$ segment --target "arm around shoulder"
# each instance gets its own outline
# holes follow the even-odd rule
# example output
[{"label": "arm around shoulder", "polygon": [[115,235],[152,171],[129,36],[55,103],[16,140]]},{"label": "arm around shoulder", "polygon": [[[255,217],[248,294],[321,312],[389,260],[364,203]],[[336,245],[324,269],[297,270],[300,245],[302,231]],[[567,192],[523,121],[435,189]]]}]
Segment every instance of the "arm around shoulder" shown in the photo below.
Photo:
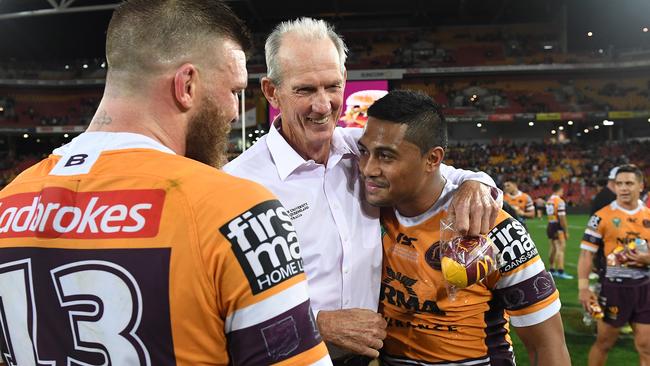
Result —
[{"label": "arm around shoulder", "polygon": [[469,170],[461,169],[450,166],[445,164],[441,164],[440,169],[441,175],[454,184],[459,185],[467,181],[477,181],[491,187],[497,188],[497,187],[493,179],[488,175],[482,171],[476,172]]}]

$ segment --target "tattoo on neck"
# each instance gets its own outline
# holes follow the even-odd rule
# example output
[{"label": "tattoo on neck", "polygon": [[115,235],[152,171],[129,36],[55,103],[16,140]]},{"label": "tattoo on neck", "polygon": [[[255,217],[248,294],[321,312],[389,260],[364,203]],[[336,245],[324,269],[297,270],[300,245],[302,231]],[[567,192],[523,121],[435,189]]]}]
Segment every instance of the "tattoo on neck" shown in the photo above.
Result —
[{"label": "tattoo on neck", "polygon": [[100,112],[95,119],[93,119],[92,123],[95,124],[100,128],[106,125],[108,125],[112,123],[112,119],[107,113],[105,110],[101,110]]}]

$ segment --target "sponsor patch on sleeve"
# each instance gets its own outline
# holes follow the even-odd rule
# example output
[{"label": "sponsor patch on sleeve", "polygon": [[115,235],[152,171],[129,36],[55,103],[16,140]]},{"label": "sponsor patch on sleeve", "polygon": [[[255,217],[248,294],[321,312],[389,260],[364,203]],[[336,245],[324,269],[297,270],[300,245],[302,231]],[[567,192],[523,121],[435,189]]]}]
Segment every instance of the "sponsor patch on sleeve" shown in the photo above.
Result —
[{"label": "sponsor patch on sleeve", "polygon": [[290,316],[261,329],[262,334],[268,354],[273,361],[278,361],[289,355],[297,349],[300,342],[295,320]]},{"label": "sponsor patch on sleeve", "polygon": [[494,242],[500,251],[502,264],[500,269],[501,273],[509,272],[523,265],[537,256],[538,256],[538,251],[532,239],[527,231],[520,222],[510,217],[501,222],[488,233],[488,237]]},{"label": "sponsor patch on sleeve", "polygon": [[599,216],[595,215],[592,215],[587,224],[587,227],[595,231],[597,231],[599,225],[601,221],[601,219]]},{"label": "sponsor patch on sleeve", "polygon": [[273,287],[299,274],[304,272],[298,239],[289,215],[278,200],[270,200],[259,204],[239,215],[221,227],[220,232],[230,241],[232,249],[249,282],[253,294],[257,294]]},{"label": "sponsor patch on sleeve", "polygon": [[547,271],[542,271],[536,275],[514,285],[506,288],[495,290],[495,296],[501,300],[507,310],[518,310],[540,302],[550,296],[556,291],[556,287],[552,277]]}]

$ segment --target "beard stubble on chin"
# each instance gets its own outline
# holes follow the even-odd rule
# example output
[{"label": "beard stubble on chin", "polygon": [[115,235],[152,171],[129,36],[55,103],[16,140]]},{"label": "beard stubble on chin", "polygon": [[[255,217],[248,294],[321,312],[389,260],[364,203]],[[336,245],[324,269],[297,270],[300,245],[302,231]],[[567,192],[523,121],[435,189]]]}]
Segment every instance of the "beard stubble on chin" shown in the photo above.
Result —
[{"label": "beard stubble on chin", "polygon": [[189,122],[186,140],[186,151],[185,156],[189,158],[214,167],[220,169],[227,161],[227,150],[229,139],[229,135],[231,128],[231,122],[224,115],[215,102],[207,98],[202,102],[203,106]]}]

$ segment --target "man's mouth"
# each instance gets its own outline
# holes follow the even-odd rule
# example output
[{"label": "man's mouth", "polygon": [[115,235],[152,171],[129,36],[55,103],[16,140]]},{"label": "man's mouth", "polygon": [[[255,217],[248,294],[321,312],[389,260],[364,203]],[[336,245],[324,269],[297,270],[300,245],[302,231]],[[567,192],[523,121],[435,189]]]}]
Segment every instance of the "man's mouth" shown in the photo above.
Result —
[{"label": "man's mouth", "polygon": [[329,121],[329,116],[324,116],[326,117],[318,118],[307,118],[308,121],[314,124],[320,125],[327,124]]},{"label": "man's mouth", "polygon": [[387,187],[387,186],[388,185],[366,180],[365,183],[366,190],[371,193]]}]

